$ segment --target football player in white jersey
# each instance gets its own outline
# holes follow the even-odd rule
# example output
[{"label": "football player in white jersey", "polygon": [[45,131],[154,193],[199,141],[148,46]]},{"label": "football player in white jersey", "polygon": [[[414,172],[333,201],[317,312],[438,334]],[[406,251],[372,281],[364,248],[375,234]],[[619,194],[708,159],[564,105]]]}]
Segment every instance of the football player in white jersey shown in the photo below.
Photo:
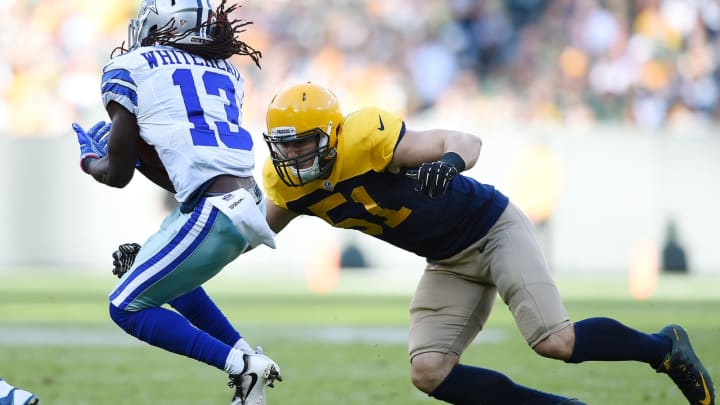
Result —
[{"label": "football player in white jersey", "polygon": [[[225,8],[225,0],[214,10],[210,0],[143,0],[137,17],[130,22],[128,44],[103,67],[102,98],[112,123],[99,123],[87,131],[73,123],[81,149],[80,167],[97,181],[112,187],[124,187],[131,181],[136,169],[156,184],[175,194],[179,205],[163,222],[159,231],[147,239],[128,271],[124,273],[110,294],[109,316],[126,332],[154,346],[204,362],[229,373],[231,387],[235,387],[232,405],[265,404],[265,388],[280,379],[278,364],[250,347],[200,286],[247,249],[262,244],[274,247],[274,235],[265,221],[262,194],[252,175],[254,164],[253,142],[249,132],[242,127],[243,77],[229,59],[235,55],[249,56],[259,68],[260,52],[236,38],[250,22],[229,18],[238,5]],[[175,311],[163,307],[168,303]]]}]

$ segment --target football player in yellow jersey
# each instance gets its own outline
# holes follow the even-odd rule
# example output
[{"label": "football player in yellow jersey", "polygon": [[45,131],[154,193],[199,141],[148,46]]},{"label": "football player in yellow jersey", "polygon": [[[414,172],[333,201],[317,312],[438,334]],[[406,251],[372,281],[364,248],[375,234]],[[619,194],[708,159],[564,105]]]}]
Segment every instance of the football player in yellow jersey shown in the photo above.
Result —
[{"label": "football player in yellow jersey", "polygon": [[267,132],[264,136],[271,153],[263,168],[263,180],[267,198],[267,220],[272,229],[278,233],[297,215],[314,215],[336,227],[355,229],[427,258],[427,264],[410,306],[409,351],[412,381],[417,388],[440,400],[455,404],[584,404],[580,401],[518,385],[502,373],[459,363],[462,353],[483,328],[498,293],[511,312],[520,331],[532,349],[542,356],[574,363],[595,360],[613,361],[630,360],[647,363],[655,370],[669,375],[691,404],[714,405],[713,385],[708,373],[694,353],[684,328],[673,324],[656,333],[645,333],[628,327],[613,319],[600,317],[571,322],[533,234],[531,222],[507,197],[491,186],[460,174],[477,163],[482,141],[475,135],[449,130],[414,131],[406,128],[403,118],[378,108],[366,108],[344,116],[336,97],[329,89],[310,83],[288,87],[273,98],[267,112]]}]

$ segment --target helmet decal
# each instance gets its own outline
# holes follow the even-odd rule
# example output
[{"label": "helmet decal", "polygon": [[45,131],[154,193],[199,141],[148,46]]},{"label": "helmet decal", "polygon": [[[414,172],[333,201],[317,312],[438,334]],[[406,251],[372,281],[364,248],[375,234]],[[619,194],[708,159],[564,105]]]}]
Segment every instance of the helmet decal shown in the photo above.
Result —
[{"label": "helmet decal", "polygon": [[214,13],[211,2],[207,0],[143,0],[137,18],[131,19],[128,29],[128,46],[130,50],[140,47],[153,30],[158,30],[172,27],[177,38],[176,43],[202,43],[210,41],[211,37],[206,26],[213,21]]},{"label": "helmet decal", "polygon": [[152,12],[157,15],[159,14],[157,8],[157,0],[145,0],[141,6],[139,13],[139,15],[144,15],[149,12]]}]

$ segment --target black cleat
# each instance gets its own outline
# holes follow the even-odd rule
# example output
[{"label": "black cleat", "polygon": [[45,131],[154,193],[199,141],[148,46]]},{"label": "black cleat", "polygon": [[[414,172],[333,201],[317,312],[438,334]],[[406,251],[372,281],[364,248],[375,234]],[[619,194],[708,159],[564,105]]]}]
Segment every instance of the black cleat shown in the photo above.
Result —
[{"label": "black cleat", "polygon": [[659,333],[672,340],[672,350],[665,358],[660,366],[656,371],[668,374],[688,400],[691,405],[715,405],[714,387],[710,375],[697,357],[691,345],[686,331],[679,325],[672,324],[663,328]]}]

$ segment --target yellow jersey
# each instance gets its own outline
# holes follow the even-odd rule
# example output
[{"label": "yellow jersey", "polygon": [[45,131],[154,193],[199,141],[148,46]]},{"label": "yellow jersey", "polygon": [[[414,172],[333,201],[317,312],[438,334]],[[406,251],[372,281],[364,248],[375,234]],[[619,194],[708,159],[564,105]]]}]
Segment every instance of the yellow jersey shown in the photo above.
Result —
[{"label": "yellow jersey", "polygon": [[415,190],[417,181],[406,176],[403,169],[398,175],[385,170],[393,159],[395,149],[405,132],[405,124],[401,117],[386,111],[373,107],[362,109],[347,116],[338,135],[336,160],[328,178],[320,178],[298,187],[287,186],[279,177],[269,157],[263,167],[264,189],[269,199],[278,206],[299,214],[316,216],[336,227],[358,230],[429,259],[442,259],[453,255],[484,236],[508,204],[508,199],[493,187],[462,175],[454,178],[445,194],[432,199]]}]

